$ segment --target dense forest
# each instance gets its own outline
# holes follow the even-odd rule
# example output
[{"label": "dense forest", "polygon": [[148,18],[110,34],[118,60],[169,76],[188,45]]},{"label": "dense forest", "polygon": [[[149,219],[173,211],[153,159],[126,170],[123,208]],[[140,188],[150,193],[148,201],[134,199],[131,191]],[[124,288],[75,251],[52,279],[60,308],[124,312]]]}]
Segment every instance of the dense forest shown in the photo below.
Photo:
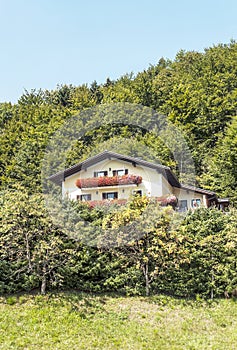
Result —
[{"label": "dense forest", "polygon": [[[0,192],[0,248],[1,252],[0,273],[0,291],[7,292],[29,289],[41,286],[44,293],[46,285],[50,288],[57,287],[76,288],[86,290],[120,290],[127,293],[150,293],[151,283],[154,292],[164,292],[179,295],[222,295],[227,289],[232,290],[236,287],[235,250],[237,239],[236,225],[237,187],[237,43],[232,41],[227,44],[220,44],[206,49],[202,52],[178,52],[174,60],[161,58],[158,63],[137,74],[127,74],[114,81],[108,78],[104,84],[99,84],[95,81],[90,85],[60,85],[54,91],[42,90],[25,91],[16,104],[6,102],[0,103]],[[43,205],[41,178],[41,169],[45,151],[50,139],[63,123],[76,115],[83,116],[82,112],[98,106],[118,104],[127,103],[145,106],[168,118],[169,122],[181,130],[190,149],[195,166],[196,181],[198,185],[215,191],[219,197],[230,197],[232,208],[228,216],[215,210],[202,209],[195,214],[187,216],[185,223],[176,233],[168,231],[169,215],[166,211],[157,218],[157,224],[147,232],[142,243],[137,242],[136,248],[106,251],[86,247],[70,239],[51,222]],[[82,135],[68,159],[68,164],[73,164],[104,148],[113,149],[124,138],[133,140],[123,146],[126,153],[135,147],[138,156],[142,156],[143,145],[150,150],[150,158],[157,158],[177,172],[177,165],[170,149],[151,133],[138,126],[118,124],[101,126]],[[80,208],[90,221],[96,220],[103,224],[109,218],[97,208],[90,212],[84,208]],[[126,209],[133,218],[133,208],[131,203]],[[136,203],[139,210],[143,204]],[[123,213],[117,220],[123,220]],[[154,249],[144,249],[151,245]],[[161,255],[157,254],[158,247]]]}]

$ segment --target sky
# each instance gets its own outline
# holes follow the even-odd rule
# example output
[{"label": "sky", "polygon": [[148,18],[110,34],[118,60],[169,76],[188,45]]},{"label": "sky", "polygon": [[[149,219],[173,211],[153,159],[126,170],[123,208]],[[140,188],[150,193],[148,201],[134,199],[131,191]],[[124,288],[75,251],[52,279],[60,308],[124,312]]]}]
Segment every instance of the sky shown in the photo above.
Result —
[{"label": "sky", "polygon": [[115,80],[127,73],[134,72],[135,74],[157,63],[161,57],[174,59],[177,52],[182,49],[187,51],[191,50],[200,51],[219,43],[229,43],[231,39],[237,40],[237,0],[162,0],[98,0],[0,0],[0,102],[10,102],[15,103],[25,90],[38,89],[53,89],[62,84],[71,84],[77,86],[85,83],[89,85],[95,80],[99,83],[104,83],[108,77]]}]

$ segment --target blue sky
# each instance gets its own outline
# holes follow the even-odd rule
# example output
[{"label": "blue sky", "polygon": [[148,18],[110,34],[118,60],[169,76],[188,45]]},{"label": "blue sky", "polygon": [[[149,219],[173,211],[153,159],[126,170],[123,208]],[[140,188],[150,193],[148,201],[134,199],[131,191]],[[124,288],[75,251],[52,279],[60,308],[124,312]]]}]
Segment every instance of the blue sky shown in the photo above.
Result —
[{"label": "blue sky", "polygon": [[25,89],[29,90],[34,88],[55,89],[58,84],[68,84],[79,85],[83,83],[90,83],[95,80],[99,83],[105,82],[106,78],[117,79],[122,75],[132,71],[136,73],[146,68],[151,64],[156,64],[161,57],[173,59],[180,49],[201,51],[205,48],[220,43],[227,43],[232,39],[237,39],[237,0],[201,0],[197,1],[179,0],[162,1],[158,0],[120,0],[116,1],[102,0],[0,0],[0,43],[1,47],[0,62],[1,79],[0,92],[0,102],[7,101],[16,102]]}]

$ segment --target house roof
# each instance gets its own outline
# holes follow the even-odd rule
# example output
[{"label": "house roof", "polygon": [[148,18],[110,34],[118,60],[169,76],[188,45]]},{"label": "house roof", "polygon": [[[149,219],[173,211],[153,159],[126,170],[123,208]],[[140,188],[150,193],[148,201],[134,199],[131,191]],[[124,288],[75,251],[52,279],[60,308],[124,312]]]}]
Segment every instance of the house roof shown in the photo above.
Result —
[{"label": "house roof", "polygon": [[150,168],[156,170],[164,176],[172,186],[177,187],[181,187],[180,183],[169,167],[159,164],[157,164],[143,160],[142,159],[124,155],[110,151],[105,151],[100,153],[85,160],[73,166],[62,171],[60,171],[53,175],[48,178],[50,180],[58,185],[59,185],[68,177],[100,162],[107,159],[116,159],[127,162],[131,163],[135,166],[138,165]]},{"label": "house roof", "polygon": [[212,191],[208,190],[207,190],[193,186],[184,184],[181,184],[181,188],[187,190],[188,190],[199,193],[213,196],[216,196],[216,193]]}]

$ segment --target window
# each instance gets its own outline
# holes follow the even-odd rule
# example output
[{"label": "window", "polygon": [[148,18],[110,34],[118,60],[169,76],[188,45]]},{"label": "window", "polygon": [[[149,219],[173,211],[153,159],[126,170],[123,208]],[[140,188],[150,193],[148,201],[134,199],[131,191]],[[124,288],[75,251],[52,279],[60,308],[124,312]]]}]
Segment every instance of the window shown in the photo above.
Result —
[{"label": "window", "polygon": [[109,200],[117,199],[118,197],[118,192],[109,192],[105,193],[102,193],[102,197],[103,201],[105,199],[111,199]]},{"label": "window", "polygon": [[179,211],[181,211],[182,212],[187,210],[188,209],[187,200],[180,200],[179,203]]},{"label": "window", "polygon": [[193,207],[194,209],[200,207],[201,205],[201,199],[192,199],[191,202],[192,209]]},{"label": "window", "polygon": [[108,175],[108,171],[96,171],[98,172],[94,172],[94,177],[100,177],[107,176]]},{"label": "window", "polygon": [[128,173],[128,169],[121,169],[119,170],[113,170],[113,176],[117,176],[115,175],[120,176],[127,175]]},{"label": "window", "polygon": [[85,194],[77,196],[77,199],[81,201],[90,201],[91,199],[91,194]]},{"label": "window", "polygon": [[133,193],[133,195],[138,196],[142,196],[142,190],[134,190]]}]

